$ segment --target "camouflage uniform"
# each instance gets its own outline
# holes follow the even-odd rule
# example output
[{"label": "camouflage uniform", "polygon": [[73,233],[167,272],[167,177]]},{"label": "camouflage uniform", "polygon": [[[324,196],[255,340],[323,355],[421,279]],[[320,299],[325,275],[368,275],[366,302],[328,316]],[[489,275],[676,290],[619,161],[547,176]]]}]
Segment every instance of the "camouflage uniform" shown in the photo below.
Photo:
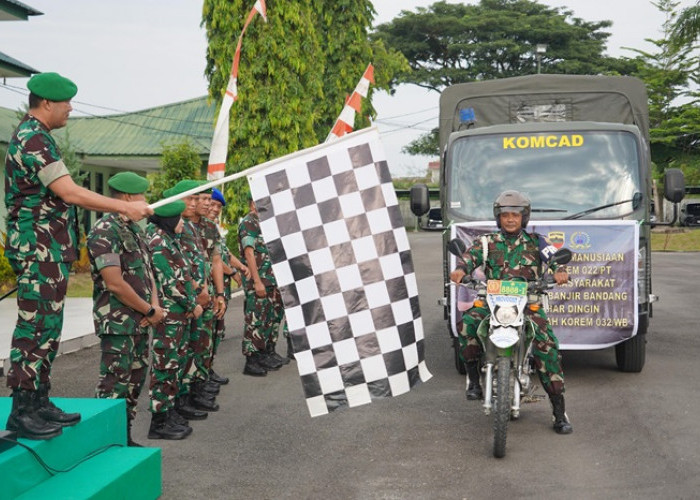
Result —
[{"label": "camouflage uniform", "polygon": [[258,297],[255,292],[253,279],[246,279],[242,276],[245,296],[244,309],[244,320],[245,324],[242,345],[242,351],[245,356],[266,352],[267,344],[274,335],[275,325],[279,326],[275,316],[273,296],[277,290],[277,284],[272,269],[271,261],[261,233],[259,218],[257,214],[251,212],[242,219],[238,229],[238,236],[241,256],[245,258],[245,247],[253,247],[259,276],[266,289],[266,297]]},{"label": "camouflage uniform", "polygon": [[149,388],[151,413],[162,413],[174,407],[175,398],[186,391],[179,384],[183,378],[187,359],[187,350],[190,319],[186,316],[196,308],[196,298],[192,285],[190,271],[182,253],[179,235],[172,235],[153,224],[149,224],[146,229],[148,247],[151,252],[157,285],[162,299],[162,306],[167,312],[164,322],[155,329],[152,344],[150,381]]},{"label": "camouflage uniform", "polygon": [[148,344],[150,327],[143,327],[139,325],[144,315],[125,305],[107,289],[99,270],[109,266],[119,266],[123,278],[140,297],[150,303],[154,278],[150,254],[142,231],[136,223],[126,220],[118,214],[107,214],[102,217],[88,234],[87,242],[92,276],[94,282],[93,295],[94,306],[93,311],[95,330],[101,341],[101,353],[100,376],[96,391],[97,398],[126,399],[128,415],[133,419],[138,398],[144,382],[148,365]]},{"label": "camouflage uniform", "polygon": [[[528,280],[535,280],[541,276],[541,260],[538,243],[538,235],[522,231],[517,235],[512,236],[499,232],[487,235],[488,254],[485,269],[486,279],[509,279],[515,277],[521,277]],[[533,352],[537,371],[545,391],[551,395],[562,394],[564,390],[564,379],[558,347],[558,343],[544,311],[533,312],[526,308],[526,315],[536,325]],[[465,361],[473,361],[479,357],[481,348],[477,335],[477,329],[479,324],[489,312],[488,308],[472,307],[463,314],[463,328],[460,335],[461,355]],[[483,263],[483,250],[480,238],[464,254],[465,266],[459,266],[469,275]]]},{"label": "camouflage uniform", "polygon": [[[205,321],[214,317],[211,304],[204,308],[204,312],[200,318],[190,320],[185,333],[188,337],[188,346],[186,366],[184,372],[180,395],[186,393],[190,384],[194,382],[208,380],[208,369],[206,362],[210,348],[209,341],[210,339],[205,330]],[[210,274],[210,265],[204,257],[204,249],[197,229],[191,221],[184,219],[184,228],[181,237],[181,246],[183,255],[189,266],[191,276],[197,286],[202,286]],[[209,287],[210,295],[214,292]]]},{"label": "camouflage uniform", "polygon": [[17,277],[17,294],[18,316],[11,344],[10,359],[11,363],[7,378],[7,387],[37,391],[39,383],[49,383],[52,364],[58,348],[63,322],[63,309],[70,266],[77,257],[77,232],[75,208],[49,190],[48,185],[69,173],[61,158],[61,153],[49,131],[39,120],[28,114],[22,119],[8,145],[5,168],[5,202],[7,210],[7,237],[5,245],[5,255]]},{"label": "camouflage uniform", "polygon": [[[211,220],[202,216],[195,225],[197,229],[204,250],[208,265],[208,271],[207,278],[209,285],[209,292],[211,297],[214,298],[216,292],[214,286],[212,267],[213,258],[217,255],[221,255],[221,236],[215,223]],[[203,334],[207,336],[207,348],[206,357],[204,363],[208,372],[211,367],[216,340],[214,332],[216,319],[213,313],[213,308],[209,308],[203,315]]]},{"label": "camouflage uniform", "polygon": [[[214,332],[213,355],[216,355],[219,346],[225,335],[225,318],[223,317],[219,319],[215,319],[214,326]],[[228,303],[231,297],[231,287],[232,275],[228,275],[224,272],[223,281],[224,287],[223,291],[227,307],[228,307]],[[220,249],[223,261],[228,265],[230,261],[230,252],[225,243],[224,239],[221,237],[220,244]]]}]

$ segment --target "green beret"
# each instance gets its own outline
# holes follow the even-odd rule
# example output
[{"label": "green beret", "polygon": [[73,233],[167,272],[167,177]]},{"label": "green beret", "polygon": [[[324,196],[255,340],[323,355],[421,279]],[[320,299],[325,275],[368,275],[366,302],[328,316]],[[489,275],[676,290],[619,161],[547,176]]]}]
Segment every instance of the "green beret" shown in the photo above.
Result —
[{"label": "green beret", "polygon": [[176,185],[164,192],[164,196],[174,196],[198,187],[202,184],[202,181],[189,179],[180,180]]},{"label": "green beret", "polygon": [[154,214],[160,217],[173,217],[181,214],[186,208],[186,204],[181,200],[177,200],[175,201],[154,209]]},{"label": "green beret", "polygon": [[130,194],[143,194],[149,187],[150,183],[146,178],[129,171],[125,171],[117,173],[108,180],[108,185],[113,189],[120,192]]},{"label": "green beret", "polygon": [[70,80],[54,72],[34,74],[27,84],[27,88],[34,94],[41,98],[53,101],[66,101],[72,99],[77,93],[77,85]]}]

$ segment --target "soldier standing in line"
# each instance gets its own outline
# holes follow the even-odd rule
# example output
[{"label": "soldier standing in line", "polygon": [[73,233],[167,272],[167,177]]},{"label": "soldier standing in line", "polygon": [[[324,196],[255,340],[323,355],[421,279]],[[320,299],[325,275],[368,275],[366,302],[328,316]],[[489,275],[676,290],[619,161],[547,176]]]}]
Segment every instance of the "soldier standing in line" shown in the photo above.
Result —
[{"label": "soldier standing in line", "polygon": [[157,325],[154,332],[151,349],[151,366],[149,390],[152,418],[148,435],[148,439],[183,439],[192,433],[192,429],[185,418],[175,410],[175,400],[179,393],[179,376],[186,360],[187,346],[186,328],[192,318],[198,318],[203,312],[202,306],[197,304],[191,277],[180,247],[180,237],[184,225],[181,215],[186,206],[183,201],[177,201],[155,209],[146,229],[148,245],[152,255],[156,281],[160,291],[164,308],[167,312],[164,323]]},{"label": "soldier standing in line", "polygon": [[28,113],[23,117],[9,143],[5,163],[5,203],[7,210],[7,236],[5,244],[5,255],[17,277],[17,297],[18,315],[10,349],[10,367],[6,382],[12,390],[12,408],[6,424],[7,429],[16,431],[19,437],[31,439],[49,439],[61,434],[63,426],[72,425],[80,421],[80,413],[64,413],[49,400],[51,369],[59,345],[63,322],[63,309],[71,263],[77,259],[77,219],[74,205],[103,212],[117,212],[134,220],[139,220],[152,212],[145,201],[127,202],[103,196],[74,184],[57,145],[50,132],[65,126],[72,108],[70,100],[77,94],[77,85],[56,73],[42,73],[33,76],[26,85],[30,91]]},{"label": "soldier standing in line", "polygon": [[[131,438],[131,425],[135,416],[137,401],[145,379],[148,366],[148,347],[150,327],[157,325],[164,319],[164,311],[160,305],[149,251],[143,233],[137,224],[117,214],[105,214],[88,233],[87,245],[94,285],[93,294],[93,316],[96,334],[100,337],[101,359],[96,397],[111,399],[126,399],[127,413],[127,438],[129,446],[139,446]],[[108,180],[114,198],[122,201],[145,200],[144,192],[150,187],[148,180],[132,172],[120,172]]]},{"label": "soldier standing in line", "polygon": [[251,279],[244,279],[244,290],[245,294],[244,311],[245,324],[242,345],[242,353],[247,358],[243,373],[252,376],[265,376],[269,370],[278,370],[284,363],[273,358],[268,355],[268,341],[272,336],[275,325],[279,326],[276,320],[273,308],[272,298],[277,286],[267,248],[262,237],[259,218],[255,204],[251,197],[248,193],[249,212],[242,220],[238,229],[238,234],[240,253],[250,271]]},{"label": "soldier standing in line", "polygon": [[223,318],[226,310],[226,302],[224,290],[223,265],[221,253],[221,237],[215,223],[207,218],[211,201],[211,191],[199,192],[196,214],[190,220],[198,231],[209,267],[209,283],[214,287],[214,306],[211,314],[203,317],[203,330],[207,340],[207,349],[204,361],[207,379],[203,387],[205,391],[215,395],[219,393],[220,385],[210,378],[210,373],[213,361],[214,346],[215,342],[214,331],[216,320]]},{"label": "soldier standing in line", "polygon": [[[225,238],[225,233],[221,232],[220,220],[220,216],[222,209],[226,204],[224,197],[222,192],[215,188],[211,190],[212,192],[208,218],[216,223],[221,236],[220,241],[223,268],[224,282],[224,291],[227,308],[231,295],[231,280],[235,281],[239,288],[242,284],[241,276],[238,271],[250,278],[249,270],[231,253],[226,245]],[[223,316],[215,320],[214,335],[213,358],[215,357],[220,343],[223,339],[225,335],[225,320]],[[217,383],[224,385],[228,383],[228,378],[222,377],[215,372],[212,365],[210,369],[210,379]]]},{"label": "soldier standing in line", "polygon": [[[190,220],[196,216],[199,194],[183,197],[186,207],[182,214],[184,225],[181,241],[182,252],[189,265],[198,304],[202,305],[204,312],[199,318],[192,318],[188,327],[188,350],[177,410],[184,417],[192,420],[206,418],[206,412],[203,417],[201,412],[218,411],[219,407],[215,400],[215,394],[207,390],[208,368],[205,364],[209,348],[208,337],[204,329],[204,316],[213,317],[212,302],[213,289],[209,277],[209,264],[205,257],[205,253],[198,230]],[[200,187],[201,181],[185,179],[163,193],[166,198]],[[196,416],[188,410],[197,411]]]}]

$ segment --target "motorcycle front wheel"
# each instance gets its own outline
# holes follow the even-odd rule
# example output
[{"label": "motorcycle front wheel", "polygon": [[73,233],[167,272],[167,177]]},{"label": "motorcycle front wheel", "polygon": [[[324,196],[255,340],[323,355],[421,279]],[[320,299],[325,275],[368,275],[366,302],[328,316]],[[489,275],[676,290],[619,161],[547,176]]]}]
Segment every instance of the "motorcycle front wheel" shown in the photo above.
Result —
[{"label": "motorcycle front wheel", "polygon": [[510,370],[511,372],[510,358],[506,357],[500,357],[497,362],[496,389],[494,399],[494,422],[493,426],[494,430],[494,444],[493,453],[495,458],[501,458],[505,456],[507,429],[511,411],[510,384]]}]

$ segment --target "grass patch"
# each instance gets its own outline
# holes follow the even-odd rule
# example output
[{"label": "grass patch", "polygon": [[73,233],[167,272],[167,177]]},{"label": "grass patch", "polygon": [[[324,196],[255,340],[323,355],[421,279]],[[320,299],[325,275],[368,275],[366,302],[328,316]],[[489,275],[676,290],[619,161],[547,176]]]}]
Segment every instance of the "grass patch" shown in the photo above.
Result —
[{"label": "grass patch", "polygon": [[92,297],[93,287],[93,283],[90,272],[79,272],[70,274],[67,297],[77,298]]},{"label": "grass patch", "polygon": [[700,251],[700,229],[672,228],[668,229],[667,228],[652,231],[651,236],[651,247],[652,251],[684,251],[689,252],[696,251]]},{"label": "grass patch", "polygon": [[[77,273],[71,273],[67,292],[67,297],[72,298],[92,298],[93,283],[90,272],[79,272]],[[0,295],[3,295],[15,287],[15,281],[0,284]],[[17,294],[12,294],[7,296],[6,300],[11,300],[15,298]]]}]

